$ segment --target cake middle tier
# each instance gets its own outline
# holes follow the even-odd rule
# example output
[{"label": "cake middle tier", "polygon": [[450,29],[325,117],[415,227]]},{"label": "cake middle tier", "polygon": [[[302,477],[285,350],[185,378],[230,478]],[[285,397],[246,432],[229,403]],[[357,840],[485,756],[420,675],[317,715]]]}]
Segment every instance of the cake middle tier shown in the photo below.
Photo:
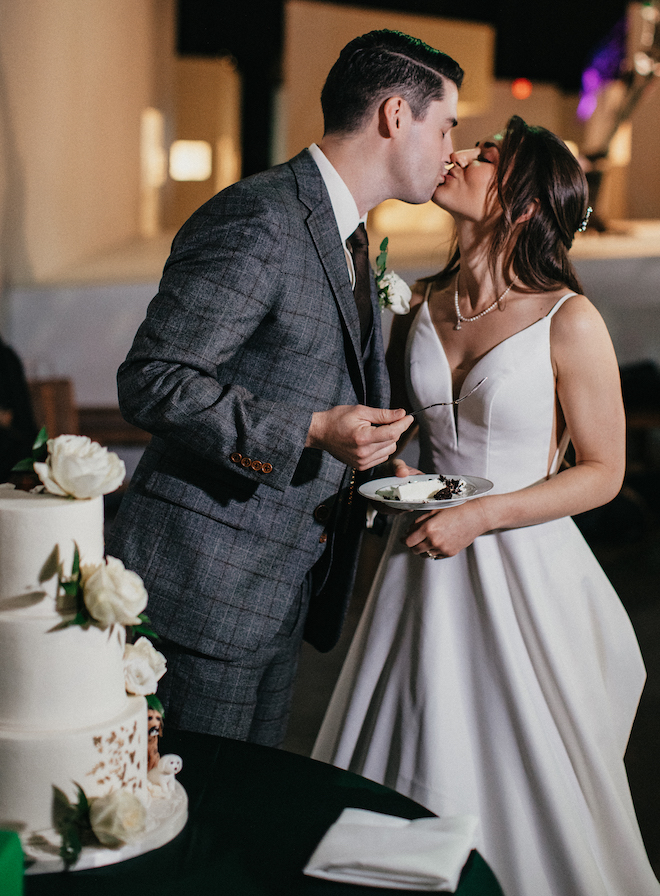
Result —
[{"label": "cake middle tier", "polygon": [[0,729],[30,731],[74,729],[80,727],[82,718],[89,725],[114,717],[125,708],[127,699],[123,671],[123,657],[126,634],[124,626],[116,625],[103,629],[93,625],[85,627],[74,625],[63,627],[64,617],[54,613],[43,616],[28,616],[3,610],[0,603]]}]

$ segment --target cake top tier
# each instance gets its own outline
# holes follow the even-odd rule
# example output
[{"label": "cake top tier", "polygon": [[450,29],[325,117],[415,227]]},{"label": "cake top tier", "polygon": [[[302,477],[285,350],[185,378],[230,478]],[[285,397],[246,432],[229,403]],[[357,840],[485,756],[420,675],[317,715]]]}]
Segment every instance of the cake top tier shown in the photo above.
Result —
[{"label": "cake top tier", "polygon": [[45,493],[30,493],[7,487],[0,487],[0,611],[46,614],[55,613],[59,576],[70,577],[76,544],[83,563],[98,564],[103,560],[103,501],[100,497],[83,500],[64,498]]}]

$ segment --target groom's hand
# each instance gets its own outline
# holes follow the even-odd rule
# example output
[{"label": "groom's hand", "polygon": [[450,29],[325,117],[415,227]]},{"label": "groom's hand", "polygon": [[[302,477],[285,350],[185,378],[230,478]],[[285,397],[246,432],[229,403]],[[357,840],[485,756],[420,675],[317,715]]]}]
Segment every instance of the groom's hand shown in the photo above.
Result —
[{"label": "groom's hand", "polygon": [[361,471],[367,470],[387,460],[396,449],[397,441],[413,422],[414,418],[401,409],[394,410],[373,408],[361,405],[351,406],[335,406],[327,411],[321,411],[313,413],[305,447],[322,448],[347,465]]}]

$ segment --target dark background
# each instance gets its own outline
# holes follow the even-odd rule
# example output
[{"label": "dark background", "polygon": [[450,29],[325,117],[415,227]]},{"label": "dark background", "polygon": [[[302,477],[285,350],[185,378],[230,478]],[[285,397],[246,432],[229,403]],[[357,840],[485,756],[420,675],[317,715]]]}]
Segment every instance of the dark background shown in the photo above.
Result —
[{"label": "dark background", "polygon": [[[507,2],[425,0],[331,0],[336,4],[419,14],[489,23],[496,28],[496,77],[506,79],[520,77],[554,83],[564,90],[579,91],[581,73],[593,50],[625,12],[626,0],[511,0]],[[215,56],[229,54],[235,57],[243,79],[243,143],[244,175],[267,168],[272,108],[272,89],[279,82],[284,19],[284,3],[280,0],[178,0],[177,51],[183,55]]]}]

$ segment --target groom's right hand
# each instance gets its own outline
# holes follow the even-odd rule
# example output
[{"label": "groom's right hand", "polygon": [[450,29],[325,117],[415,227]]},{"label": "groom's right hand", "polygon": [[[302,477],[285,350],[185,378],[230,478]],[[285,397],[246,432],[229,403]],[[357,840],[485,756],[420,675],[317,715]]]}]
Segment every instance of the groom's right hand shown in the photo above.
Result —
[{"label": "groom's right hand", "polygon": [[390,410],[358,405],[347,405],[313,413],[305,447],[319,448],[325,450],[344,463],[360,471],[367,470],[384,462],[394,453],[398,440],[415,419],[402,409]]}]

